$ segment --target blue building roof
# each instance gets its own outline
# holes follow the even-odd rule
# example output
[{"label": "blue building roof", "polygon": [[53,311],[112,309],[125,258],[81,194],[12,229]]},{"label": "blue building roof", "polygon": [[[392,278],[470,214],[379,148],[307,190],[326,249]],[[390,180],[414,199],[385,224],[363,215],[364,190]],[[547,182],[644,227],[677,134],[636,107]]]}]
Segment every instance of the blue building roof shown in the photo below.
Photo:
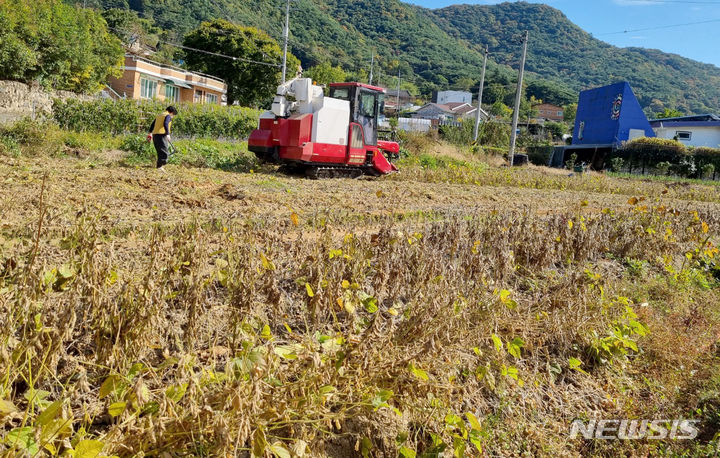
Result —
[{"label": "blue building roof", "polygon": [[643,130],[645,137],[655,137],[655,134],[630,86],[627,82],[622,82],[611,85],[580,92],[578,108],[572,142],[573,146],[588,145],[598,145],[617,146],[621,143],[629,140],[631,130]]}]

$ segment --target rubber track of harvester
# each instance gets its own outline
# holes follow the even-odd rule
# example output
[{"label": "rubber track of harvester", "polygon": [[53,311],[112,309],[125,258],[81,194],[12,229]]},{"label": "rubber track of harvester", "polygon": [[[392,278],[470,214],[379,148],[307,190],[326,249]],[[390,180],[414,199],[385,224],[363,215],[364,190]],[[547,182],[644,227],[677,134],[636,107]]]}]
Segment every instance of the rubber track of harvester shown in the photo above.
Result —
[{"label": "rubber track of harvester", "polygon": [[308,167],[305,172],[307,177],[311,179],[340,178],[357,178],[363,175],[364,171],[360,168],[340,167]]}]

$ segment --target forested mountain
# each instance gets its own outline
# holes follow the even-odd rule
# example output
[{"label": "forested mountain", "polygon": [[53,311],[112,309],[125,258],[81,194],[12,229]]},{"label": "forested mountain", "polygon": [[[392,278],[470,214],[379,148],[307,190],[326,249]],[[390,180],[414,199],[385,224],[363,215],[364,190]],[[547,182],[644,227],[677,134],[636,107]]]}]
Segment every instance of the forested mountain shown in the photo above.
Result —
[{"label": "forested mountain", "polygon": [[460,5],[427,12],[443,30],[477,50],[485,43],[489,46],[496,62],[513,65],[517,59],[517,36],[524,30],[530,30],[530,42],[527,67],[529,71],[545,78],[561,82],[576,90],[625,80],[630,82],[643,106],[658,105],[657,100],[686,112],[717,111],[720,107],[720,69],[712,65],[704,64],[672,54],[640,48],[618,48],[598,40],[568,20],[562,12],[548,6],[519,2],[494,5]]},{"label": "forested mountain", "polygon": [[[718,111],[720,107],[720,68],[659,51],[636,48],[617,48],[593,37],[568,20],[560,11],[545,5],[518,2],[493,5],[460,5],[434,10],[429,10],[395,0],[295,0],[293,4],[290,49],[302,62],[305,68],[327,61],[342,67],[357,79],[365,77],[370,67],[371,53],[376,55],[375,77],[390,85],[399,67],[404,81],[426,95],[435,89],[451,87],[462,89],[473,87],[479,79],[483,47],[488,44],[491,54],[488,84],[511,89],[520,54],[519,40],[525,30],[529,30],[528,81],[547,80],[575,93],[582,89],[624,80],[630,81],[644,107],[660,111],[664,107],[677,108],[687,113]],[[104,8],[130,8],[175,35],[173,41],[180,42],[184,35],[204,20],[223,18],[245,25],[261,28],[277,39],[281,38],[285,2],[280,0],[167,0],[160,2],[145,0],[95,0],[95,5]]]}]

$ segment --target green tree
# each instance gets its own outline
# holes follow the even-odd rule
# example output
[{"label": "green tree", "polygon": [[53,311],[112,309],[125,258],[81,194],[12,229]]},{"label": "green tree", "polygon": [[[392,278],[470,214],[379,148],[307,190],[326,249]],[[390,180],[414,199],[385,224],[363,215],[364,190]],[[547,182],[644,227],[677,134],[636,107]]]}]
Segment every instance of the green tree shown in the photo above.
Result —
[{"label": "green tree", "polygon": [[369,75],[368,71],[363,68],[361,68],[353,72],[346,74],[346,81],[358,82],[363,83],[367,83],[369,79]]},{"label": "green tree", "polygon": [[525,121],[529,123],[531,119],[537,117],[539,113],[537,106],[543,103],[543,101],[535,98],[536,97],[532,96],[528,99],[522,99],[520,107],[520,118],[521,122]]},{"label": "green tree", "polygon": [[[205,23],[185,37],[184,46],[213,53],[211,54],[189,50],[186,53],[186,64],[190,69],[210,74],[224,79],[228,85],[228,103],[238,102],[242,105],[257,106],[266,102],[273,96],[281,79],[282,50],[276,41],[266,33],[255,28],[239,26],[228,21],[220,19]],[[299,68],[299,59],[288,53],[287,74],[289,79],[294,77]]]},{"label": "green tree", "polygon": [[663,111],[656,114],[656,119],[662,119],[680,117],[684,116],[684,113],[676,109],[666,108],[664,108]]},{"label": "green tree", "polygon": [[500,100],[497,100],[492,106],[489,113],[495,116],[498,116],[502,118],[509,118],[512,114],[513,110],[506,105]]},{"label": "green tree", "polygon": [[472,89],[475,83],[473,79],[469,77],[465,76],[464,76],[457,79],[454,85],[455,89],[463,91],[468,91]]},{"label": "green tree", "polygon": [[527,96],[531,97],[533,96],[550,104],[561,106],[578,101],[578,93],[551,81],[541,80],[537,80],[529,83],[526,90]]},{"label": "green tree", "polygon": [[347,73],[340,67],[334,67],[328,62],[324,62],[320,64],[312,67],[303,73],[303,77],[311,78],[316,84],[325,85],[335,82],[346,82]]},{"label": "green tree", "polygon": [[563,123],[549,121],[545,123],[545,127],[546,131],[550,133],[553,139],[559,139],[568,132],[568,127]]},{"label": "green tree", "polygon": [[494,104],[498,102],[502,103],[505,99],[510,93],[509,87],[506,85],[494,83],[487,86],[484,91],[483,96],[483,103]]},{"label": "green tree", "polygon": [[563,107],[563,112],[564,110],[563,117],[564,121],[570,123],[574,123],[577,113],[578,104],[573,102],[572,104],[568,104]]},{"label": "green tree", "polygon": [[88,93],[96,92],[105,84],[109,76],[119,74],[123,51],[120,41],[109,33],[106,23],[100,14],[88,9],[74,7],[57,0],[40,0],[30,3],[18,0],[5,0],[0,3],[0,78],[27,82],[38,81],[46,87]]}]

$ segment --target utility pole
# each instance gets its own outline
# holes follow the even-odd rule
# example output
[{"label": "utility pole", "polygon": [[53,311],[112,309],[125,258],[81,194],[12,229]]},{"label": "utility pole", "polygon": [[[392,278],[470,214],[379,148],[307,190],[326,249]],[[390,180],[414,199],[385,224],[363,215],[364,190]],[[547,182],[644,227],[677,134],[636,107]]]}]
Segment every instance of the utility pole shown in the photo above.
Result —
[{"label": "utility pole", "polygon": [[478,107],[476,115],[475,125],[474,130],[474,141],[477,142],[479,135],[479,128],[481,117],[483,95],[485,76],[488,57],[489,51],[488,47],[486,46],[484,57],[484,61],[481,76],[481,80],[478,93]]},{"label": "utility pole", "polygon": [[286,18],[283,36],[284,38],[283,65],[282,63],[282,84],[285,84],[286,80],[287,66],[287,52],[289,37],[289,31],[290,9],[290,4],[291,0],[287,0],[286,11]]},{"label": "utility pole", "polygon": [[527,49],[529,38],[529,31],[526,31],[523,46],[523,52],[520,66],[515,103],[512,126],[509,155],[509,164],[512,168],[514,161],[514,156],[517,138],[517,132],[521,99],[522,94],[524,70],[526,59]]},{"label": "utility pole", "polygon": [[396,108],[396,112],[398,119],[400,115],[400,80],[401,74],[400,67],[398,64],[398,78],[397,87]]},{"label": "utility pole", "polygon": [[369,78],[369,84],[371,85],[373,84],[373,80],[374,62],[374,51],[372,52],[371,61],[371,66]]}]

